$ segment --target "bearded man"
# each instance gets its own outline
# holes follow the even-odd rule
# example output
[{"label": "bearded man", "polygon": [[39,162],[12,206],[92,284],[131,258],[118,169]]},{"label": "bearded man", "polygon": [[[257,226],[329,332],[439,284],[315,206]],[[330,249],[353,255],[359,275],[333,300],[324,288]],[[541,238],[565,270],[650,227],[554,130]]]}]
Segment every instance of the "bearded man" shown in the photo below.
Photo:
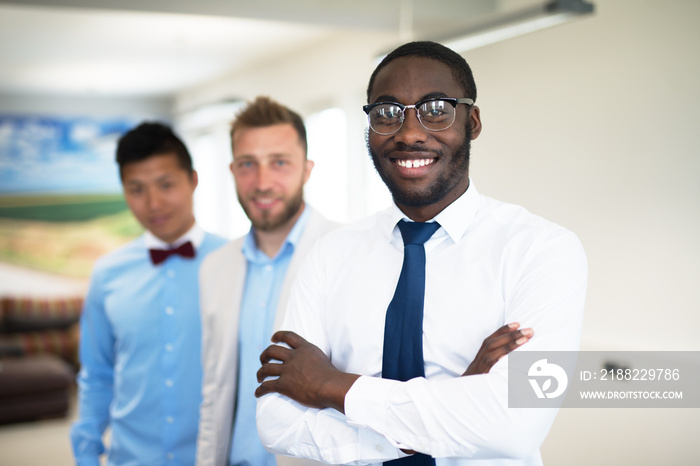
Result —
[{"label": "bearded man", "polygon": [[255,404],[256,372],[259,366],[259,354],[268,343],[273,331],[279,327],[288,298],[292,282],[301,261],[316,239],[336,226],[304,202],[303,189],[315,164],[307,158],[306,132],[302,118],[294,111],[266,97],[259,97],[237,114],[231,128],[233,160],[230,166],[235,182],[238,199],[252,225],[248,234],[223,246],[217,254],[203,264],[200,275],[201,291],[203,379],[201,413],[197,449],[197,465],[214,465],[221,466],[248,464],[274,466],[277,458],[262,447],[255,426]]}]

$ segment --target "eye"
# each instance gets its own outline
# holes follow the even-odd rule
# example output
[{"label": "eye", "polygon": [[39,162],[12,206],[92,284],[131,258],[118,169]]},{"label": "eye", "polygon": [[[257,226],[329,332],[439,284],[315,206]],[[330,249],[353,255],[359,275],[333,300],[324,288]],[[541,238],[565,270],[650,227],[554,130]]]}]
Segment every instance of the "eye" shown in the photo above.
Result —
[{"label": "eye", "polygon": [[441,121],[451,116],[452,112],[450,111],[451,107],[443,101],[438,100],[424,103],[420,107],[421,118],[426,121],[435,122]]},{"label": "eye", "polygon": [[275,161],[274,164],[277,167],[282,167],[288,165],[288,161],[280,159],[279,159]]},{"label": "eye", "polygon": [[125,189],[128,194],[133,196],[141,194],[143,192],[143,188],[141,186],[135,185],[130,185]]},{"label": "eye", "polygon": [[386,105],[380,105],[374,108],[372,112],[372,117],[375,122],[382,124],[389,124],[395,122],[401,118],[402,112],[401,108],[395,105],[384,104]]}]

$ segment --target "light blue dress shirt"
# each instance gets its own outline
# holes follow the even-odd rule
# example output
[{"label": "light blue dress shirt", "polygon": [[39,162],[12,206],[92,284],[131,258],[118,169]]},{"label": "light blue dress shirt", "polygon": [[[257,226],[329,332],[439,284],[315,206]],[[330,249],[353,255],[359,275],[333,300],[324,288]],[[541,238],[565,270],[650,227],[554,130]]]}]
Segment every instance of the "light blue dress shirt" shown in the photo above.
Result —
[{"label": "light blue dress shirt", "polygon": [[194,226],[196,257],[189,259],[174,255],[156,267],[150,262],[145,235],[99,259],[94,269],[81,320],[81,370],[79,376],[79,418],[72,427],[71,438],[77,465],[100,465],[98,456],[105,451],[101,436],[108,425],[111,429],[111,443],[108,455],[108,465],[194,465],[201,393],[201,327],[199,309],[198,272],[202,260],[207,254],[226,242],[223,238],[204,233]]},{"label": "light blue dress shirt", "polygon": [[274,258],[270,258],[257,248],[252,227],[244,241],[242,252],[247,261],[246,280],[241,304],[239,322],[239,369],[235,417],[230,458],[230,466],[276,466],[275,456],[266,451],[262,445],[257,432],[255,419],[256,407],[254,392],[258,385],[256,375],[260,365],[259,354],[270,344],[281,288],[296,245],[307,222],[309,210],[305,208],[300,217],[288,235],[279,252]]}]

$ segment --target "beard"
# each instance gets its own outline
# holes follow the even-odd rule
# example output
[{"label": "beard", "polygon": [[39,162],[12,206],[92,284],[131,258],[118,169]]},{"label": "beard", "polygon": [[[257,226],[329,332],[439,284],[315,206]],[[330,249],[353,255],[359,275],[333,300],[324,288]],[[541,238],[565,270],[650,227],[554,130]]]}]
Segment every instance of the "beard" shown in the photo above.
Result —
[{"label": "beard", "polygon": [[[240,193],[238,196],[239,202],[242,208],[256,230],[264,232],[271,232],[281,227],[291,220],[301,209],[303,202],[303,188],[300,186],[299,190],[283,201],[283,210],[276,214],[266,210],[260,211],[256,209],[251,209],[248,201],[241,198]],[[255,193],[256,196],[263,196],[269,193],[260,191]],[[261,214],[256,217],[257,213]]]},{"label": "beard", "polygon": [[[456,151],[452,153],[447,165],[438,176],[434,183],[426,189],[422,190],[414,189],[405,189],[382,168],[380,156],[371,149],[369,142],[369,129],[366,134],[367,148],[373,162],[375,169],[389,190],[396,204],[411,207],[424,207],[439,202],[459,183],[468,172],[470,154],[471,132],[471,126],[467,123],[465,133],[465,138]],[[400,149],[404,151],[426,151],[424,147],[416,145],[412,146],[401,145]],[[445,151],[428,151],[433,153],[441,159],[445,158]],[[388,155],[381,155],[384,159],[389,160]]]}]

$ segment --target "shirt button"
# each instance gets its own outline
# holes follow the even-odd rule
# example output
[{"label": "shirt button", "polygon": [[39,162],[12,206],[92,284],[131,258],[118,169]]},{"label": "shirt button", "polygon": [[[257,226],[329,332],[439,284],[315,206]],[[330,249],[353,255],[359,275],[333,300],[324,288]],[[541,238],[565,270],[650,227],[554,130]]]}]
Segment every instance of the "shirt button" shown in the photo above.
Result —
[{"label": "shirt button", "polygon": [[171,344],[166,344],[165,346],[165,350],[169,352],[173,351],[173,345]]},{"label": "shirt button", "polygon": [[382,452],[383,450],[383,445],[381,444],[377,444],[376,447],[376,449],[378,452]]},{"label": "shirt button", "polygon": [[174,418],[172,416],[168,416],[167,418],[166,416],[166,422],[169,424],[173,424],[174,422]]},{"label": "shirt button", "polygon": [[174,278],[175,274],[176,273],[172,270],[168,270],[167,272],[167,276],[170,278]]},{"label": "shirt button", "polygon": [[174,309],[172,307],[168,306],[169,307],[166,307],[165,311],[167,315],[173,315],[174,313]]},{"label": "shirt button", "polygon": [[165,385],[168,387],[172,387],[173,385],[173,381],[170,379],[166,379],[165,381]]},{"label": "shirt button", "polygon": [[167,453],[166,456],[167,459],[170,460],[174,459],[174,454],[172,453]]},{"label": "shirt button", "polygon": [[265,267],[265,271],[269,272],[273,270],[273,266],[271,265],[266,265]]}]

